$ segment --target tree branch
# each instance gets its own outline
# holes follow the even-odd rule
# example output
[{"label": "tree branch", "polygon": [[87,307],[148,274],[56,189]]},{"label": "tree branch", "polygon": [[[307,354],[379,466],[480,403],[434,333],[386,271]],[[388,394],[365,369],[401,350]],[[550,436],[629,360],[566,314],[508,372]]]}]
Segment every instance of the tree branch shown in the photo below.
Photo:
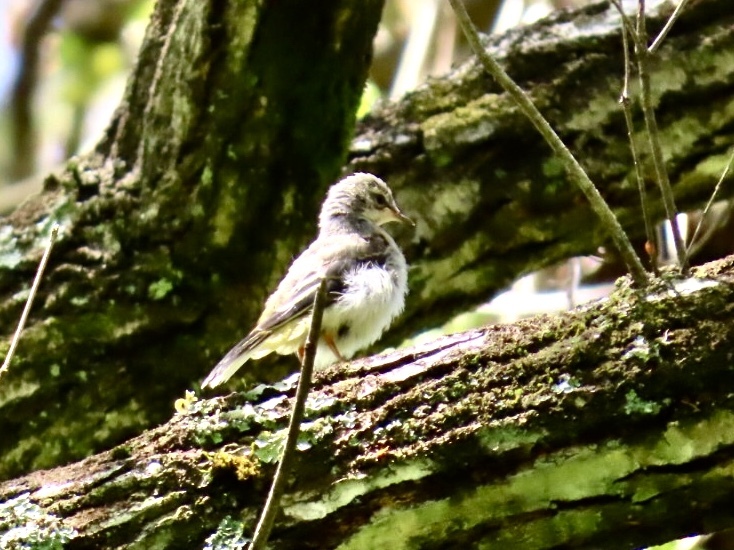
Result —
[{"label": "tree branch", "polygon": [[[418,227],[404,247],[411,264],[411,296],[401,323],[408,329],[441,324],[449,315],[476,305],[523,274],[575,255],[594,254],[611,244],[591,211],[551,152],[503,91],[487,75],[474,58],[443,79],[434,79],[397,103],[386,103],[359,124],[346,171],[363,170],[381,175],[392,185],[402,206],[417,218]],[[611,5],[599,3],[571,13],[565,12],[498,37],[487,37],[484,45],[530,97],[582,165],[640,251],[644,245],[644,223],[623,114],[617,101],[624,65],[620,18]],[[655,85],[653,95],[665,159],[679,208],[687,211],[705,204],[728,159],[728,149],[734,141],[732,118],[726,115],[734,74],[725,61],[734,49],[734,38],[726,32],[728,4],[720,0],[704,0],[689,5],[659,51],[650,76]],[[663,27],[673,6],[647,14],[650,31]],[[648,194],[653,223],[664,218],[664,208],[658,193]],[[655,180],[649,155],[640,155],[646,184],[650,188]],[[645,138],[642,117],[635,113],[636,143]],[[728,197],[733,189],[724,185]]]},{"label": "tree branch", "polygon": [[461,0],[449,0],[456,14],[458,20],[473,50],[485,69],[502,87],[510,96],[523,113],[533,124],[561,161],[570,179],[585,196],[604,229],[614,242],[636,284],[642,287],[647,284],[648,278],[643,266],[624,230],[586,173],[547,121],[526,94],[507,74],[502,68],[482,46],[477,32]]},{"label": "tree branch", "polygon": [[[23,306],[20,296],[41,257],[49,227],[58,221],[67,229],[57,243],[16,361],[0,388],[0,477],[66,462],[115,445],[168,418],[173,401],[200,380],[216,359],[251,326],[273,284],[314,233],[317,208],[343,162],[382,2],[342,0],[321,11],[297,0],[263,3],[179,0],[187,2],[177,20],[177,2],[159,2],[119,113],[96,152],[75,159],[45,180],[45,191],[6,219],[0,246],[0,316],[8,341]],[[485,300],[518,275],[569,256],[592,252],[609,244],[582,196],[572,190],[561,167],[522,116],[474,61],[368,116],[352,144],[352,161],[344,170],[368,170],[385,177],[419,227],[414,233],[397,235],[411,265],[407,310],[380,345],[388,345]],[[619,18],[599,4],[491,39],[487,46],[531,97],[584,166],[633,239],[645,239],[623,117],[616,102],[623,61]],[[701,0],[688,6],[662,47],[654,71],[656,108],[671,177],[681,209],[705,203],[723,170],[734,135],[734,111],[727,106],[734,93],[734,70],[728,61],[734,46],[728,0]],[[234,382],[280,378],[297,363],[263,360]],[[151,82],[169,32],[169,62],[151,98]],[[650,13],[650,30],[663,26],[667,15]],[[141,139],[154,162],[137,163]],[[651,196],[651,216],[661,218],[663,206]],[[731,196],[732,188],[723,182],[721,198]]]},{"label": "tree branch", "polygon": [[[695,279],[673,282],[645,295],[623,283],[608,300],[556,317],[545,317],[453,335],[419,346],[318,372],[307,403],[297,463],[269,544],[273,548],[366,548],[368,541],[376,547],[437,548],[450,544],[465,547],[507,548],[511,541],[523,541],[523,548],[632,548],[734,526],[734,445],[731,355],[734,339],[734,256],[698,269]],[[169,547],[200,547],[205,539],[238,538],[254,524],[287,426],[294,391],[292,379],[274,386],[260,386],[247,393],[197,402],[166,424],[116,448],[73,465],[29,475],[0,485],[0,501],[29,507],[74,534],[68,548],[84,548],[102,541],[107,549],[133,544],[145,547],[163,539]],[[18,511],[18,526],[29,519]]]},{"label": "tree branch", "polygon": [[[106,135],[94,152],[74,158],[44,181],[44,190],[5,219],[0,247],[0,323],[6,327],[8,343],[23,306],[21,293],[38,263],[50,225],[61,223],[64,227],[28,325],[13,367],[0,388],[0,431],[10,435],[0,441],[0,478],[78,458],[121,442],[168,417],[172,401],[189,389],[256,318],[262,303],[293,254],[311,238],[323,192],[336,178],[345,154],[370,61],[372,39],[381,15],[382,0],[338,0],[320,11],[298,0],[274,3],[178,0],[157,3],[125,96]],[[282,376],[294,363],[271,364],[272,376]]]}]

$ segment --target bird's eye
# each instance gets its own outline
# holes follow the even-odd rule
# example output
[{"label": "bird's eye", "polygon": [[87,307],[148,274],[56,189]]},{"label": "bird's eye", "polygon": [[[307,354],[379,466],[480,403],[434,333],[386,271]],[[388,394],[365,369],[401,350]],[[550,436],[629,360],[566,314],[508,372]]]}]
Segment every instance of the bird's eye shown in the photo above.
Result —
[{"label": "bird's eye", "polygon": [[387,201],[384,195],[376,193],[375,192],[372,196],[373,201],[378,208],[383,208],[387,207]]}]

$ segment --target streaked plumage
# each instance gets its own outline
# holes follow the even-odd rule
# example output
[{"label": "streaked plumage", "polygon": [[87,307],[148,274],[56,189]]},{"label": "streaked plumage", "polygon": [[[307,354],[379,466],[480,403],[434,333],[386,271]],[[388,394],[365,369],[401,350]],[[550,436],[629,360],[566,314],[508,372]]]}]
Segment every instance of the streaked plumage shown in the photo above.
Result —
[{"label": "streaked plumage", "polygon": [[[403,255],[392,237],[379,226],[392,221],[411,221],[400,212],[389,188],[382,180],[370,174],[357,173],[340,181],[330,188],[319,215],[319,233],[316,240],[295,260],[273,294],[269,298],[255,328],[226,354],[202,383],[202,387],[214,387],[226,381],[249,359],[258,359],[274,352],[280,354],[301,353],[310,325],[310,309],[321,278],[327,277],[327,301],[322,324],[322,335],[317,350],[315,368],[323,368],[343,358],[349,359],[359,350],[375,342],[403,309],[407,286],[407,266]],[[342,357],[337,357],[329,343],[330,339]]]}]

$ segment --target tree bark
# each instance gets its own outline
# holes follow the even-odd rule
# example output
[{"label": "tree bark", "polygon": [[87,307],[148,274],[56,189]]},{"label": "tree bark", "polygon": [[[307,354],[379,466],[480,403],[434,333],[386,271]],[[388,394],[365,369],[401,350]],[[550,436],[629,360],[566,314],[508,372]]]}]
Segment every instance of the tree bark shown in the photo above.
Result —
[{"label": "tree bark", "polygon": [[[63,227],[40,296],[9,376],[0,385],[0,478],[66,462],[112,446],[169,417],[173,400],[202,376],[249,327],[287,263],[312,235],[318,203],[344,161],[382,2],[329,1],[318,10],[294,0],[265,3],[179,0],[158,3],[124,100],[106,136],[93,153],[71,160],[62,172],[48,176],[44,192],[7,218],[0,241],[0,315],[6,335],[11,334],[51,224],[59,221]],[[408,311],[386,341],[395,341],[484,299],[518,275],[568,256],[593,251],[607,241],[586,206],[530,128],[472,61],[397,102],[383,107],[359,125],[346,170],[370,170],[386,178],[397,191],[399,203],[419,221],[416,233],[399,235],[412,265]],[[642,234],[621,113],[616,106],[622,65],[618,17],[603,3],[494,38],[489,44],[579,156],[632,235]],[[702,0],[691,5],[664,45],[653,76],[663,137],[681,208],[693,208],[706,198],[723,165],[731,139],[732,53],[731,13],[725,0]],[[277,379],[296,362],[261,362],[244,376]],[[661,27],[670,5],[648,23],[651,31]]]},{"label": "tree bark", "polygon": [[[474,58],[445,78],[432,80],[396,103],[386,103],[358,125],[347,169],[382,173],[397,191],[399,202],[418,218],[418,227],[407,250],[412,266],[410,285],[413,297],[401,322],[410,327],[443,322],[451,313],[463,310],[486,299],[521,275],[572,256],[597,253],[600,246],[610,250],[611,243],[580,192],[574,187],[548,146]],[[644,225],[623,114],[620,105],[624,65],[619,15],[609,2],[600,2],[576,11],[561,11],[537,23],[486,40],[487,47],[513,78],[523,87],[585,169],[643,253]],[[691,210],[707,201],[729,158],[734,141],[731,102],[734,85],[734,66],[727,61],[734,49],[734,37],[729,29],[734,20],[728,2],[703,0],[688,6],[654,59],[652,75],[654,101],[667,166],[680,211]],[[643,155],[645,175],[655,220],[664,216],[638,103],[637,79],[632,73],[631,88],[636,124],[635,139]],[[667,2],[647,19],[651,40],[661,28],[677,3]],[[731,196],[734,187],[727,185],[721,197]]]},{"label": "tree bark", "polygon": [[123,101],[104,139],[92,154],[72,159],[60,173],[48,176],[43,194],[22,206],[5,221],[0,256],[0,315],[6,335],[12,334],[46,236],[55,221],[62,229],[37,304],[11,371],[0,386],[0,478],[77,459],[120,442],[169,417],[173,400],[205,372],[257,316],[263,300],[294,252],[309,239],[322,193],[343,162],[371,56],[371,46],[383,1],[332,0],[317,9],[297,0],[275,2],[178,0],[158,2]]},{"label": "tree bark", "polygon": [[[280,549],[585,548],[636,548],[685,536],[734,526],[734,404],[731,396],[734,331],[734,256],[700,269],[687,281],[671,279],[644,293],[622,284],[609,299],[556,317],[550,316],[448,336],[420,347],[392,352],[318,373],[309,399],[296,464],[269,547]],[[235,548],[250,535],[264,498],[286,426],[295,384],[294,377],[276,386],[261,386],[247,393],[189,403],[170,422],[117,447],[73,465],[35,473],[0,485],[4,528],[41,524],[49,540],[66,540],[66,548],[200,548],[208,541],[216,548]]]}]

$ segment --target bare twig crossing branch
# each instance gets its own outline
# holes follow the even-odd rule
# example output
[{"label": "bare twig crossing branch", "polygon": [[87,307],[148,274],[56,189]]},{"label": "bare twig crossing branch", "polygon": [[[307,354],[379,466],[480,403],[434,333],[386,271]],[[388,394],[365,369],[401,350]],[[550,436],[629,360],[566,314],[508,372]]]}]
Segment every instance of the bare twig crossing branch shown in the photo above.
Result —
[{"label": "bare twig crossing branch", "polygon": [[688,269],[688,261],[687,254],[680,230],[677,218],[678,213],[663,155],[658,126],[652,101],[649,62],[650,54],[646,46],[647,38],[645,8],[644,0],[639,0],[635,46],[641,94],[641,103],[644,116],[648,140],[651,151],[657,179],[666,213],[667,218],[670,224],[679,266],[684,275]]},{"label": "bare twig crossing branch", "polygon": [[715,187],[713,192],[702,213],[692,237],[691,237],[689,245],[687,250],[690,256],[692,250],[697,246],[697,239],[705,219],[721,188],[722,184],[729,172],[734,161],[734,150],[733,148],[728,161]]},{"label": "bare twig crossing branch", "polygon": [[648,49],[649,54],[654,54],[662,43],[675,22],[679,17],[689,0],[681,0],[661,31]]},{"label": "bare twig crossing branch", "polygon": [[632,159],[635,170],[635,174],[638,186],[647,242],[646,249],[653,272],[657,272],[657,255],[658,249],[656,241],[656,236],[650,214],[647,196],[646,186],[636,140],[634,136],[634,125],[631,107],[632,103],[629,93],[630,69],[631,63],[629,52],[630,46],[629,42],[630,34],[632,41],[636,44],[635,30],[631,23],[624,13],[620,0],[612,0],[612,3],[618,11],[622,19],[622,33],[624,56],[624,74],[623,87],[619,101],[623,109]]},{"label": "bare twig crossing branch", "polygon": [[277,469],[263,510],[255,530],[250,550],[261,550],[265,547],[277,513],[280,500],[285,488],[286,476],[290,470],[304,413],[306,400],[310,387],[313,368],[326,300],[326,279],[322,279],[314,300],[312,318],[309,332],[306,343],[304,356],[285,443]]},{"label": "bare twig crossing branch", "polygon": [[59,224],[54,224],[50,233],[50,239],[39,264],[38,268],[25,305],[5,359],[0,369],[0,377],[5,374],[15,353],[21,334],[24,328],[40,283],[52,249],[58,234],[59,228]]},{"label": "bare twig crossing branch", "polygon": [[477,32],[461,0],[449,0],[472,49],[484,67],[513,99],[524,114],[528,117],[563,163],[568,174],[588,199],[592,208],[615,243],[636,284],[641,287],[647,283],[648,277],[642,264],[618,220],[578,162],[522,89],[516,84],[482,46]]}]

